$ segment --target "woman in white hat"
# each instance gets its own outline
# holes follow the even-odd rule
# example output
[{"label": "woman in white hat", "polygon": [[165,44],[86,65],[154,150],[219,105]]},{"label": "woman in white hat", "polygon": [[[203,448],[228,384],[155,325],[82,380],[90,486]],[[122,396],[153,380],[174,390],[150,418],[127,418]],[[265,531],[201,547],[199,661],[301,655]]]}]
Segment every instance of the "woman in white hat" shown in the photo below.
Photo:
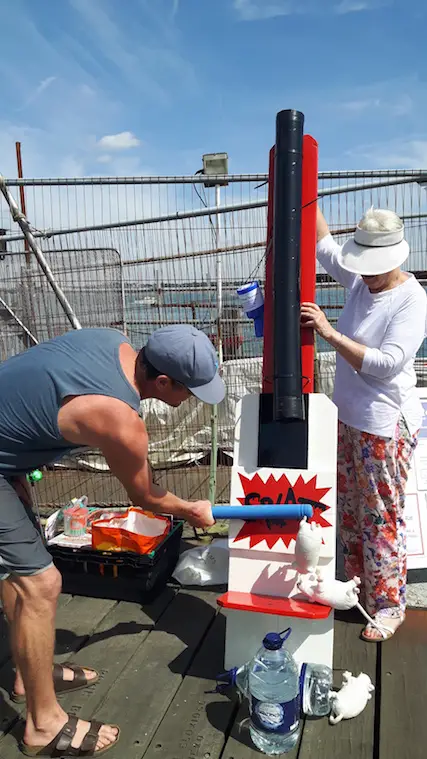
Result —
[{"label": "woman in white hat", "polygon": [[404,515],[404,493],[410,465],[422,419],[423,410],[416,392],[415,356],[426,334],[427,300],[425,292],[413,275],[402,271],[400,267],[408,257],[409,247],[404,237],[404,227],[400,218],[390,210],[370,209],[358,224],[353,237],[341,247],[333,240],[324,217],[318,208],[317,225],[317,257],[324,269],[348,291],[346,303],[335,330],[318,305],[310,303],[302,303],[302,324],[312,328],[337,351],[334,399],[339,416],[338,459],[338,507],[341,539],[343,543],[346,573],[349,578],[360,575],[367,609],[382,631],[368,624],[361,634],[366,640],[375,641],[390,638],[404,620],[406,603],[406,535]]}]

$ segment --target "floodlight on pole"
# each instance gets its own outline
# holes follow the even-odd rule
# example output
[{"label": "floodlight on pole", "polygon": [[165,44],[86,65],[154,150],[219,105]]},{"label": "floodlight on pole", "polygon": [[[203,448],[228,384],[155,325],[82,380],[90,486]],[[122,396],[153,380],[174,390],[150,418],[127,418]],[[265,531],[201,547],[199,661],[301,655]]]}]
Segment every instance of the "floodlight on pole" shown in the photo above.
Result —
[{"label": "floodlight on pole", "polygon": [[[209,485],[209,500],[214,505],[216,494],[218,439],[218,409],[215,405],[212,409],[211,422],[211,455]],[[200,173],[206,176],[224,176],[228,174],[228,154],[224,152],[206,154],[202,156],[203,167]],[[222,344],[222,330],[221,326],[222,314],[222,276],[221,255],[218,253],[216,265],[216,278],[217,312],[216,327],[217,347],[220,367],[222,364],[223,357]],[[205,188],[215,187],[215,205],[218,210],[220,206],[220,186],[228,186],[227,179],[220,181],[216,178],[210,181],[207,179],[204,183]],[[216,249],[220,248],[220,235],[221,231],[219,214],[217,214],[214,230],[214,242]]]},{"label": "floodlight on pole", "polygon": [[[205,154],[202,156],[203,164],[202,174],[207,176],[212,175],[228,175],[228,155],[225,151],[220,153],[215,153]],[[229,185],[227,180],[220,181],[216,180],[214,181],[208,181],[204,182],[204,187],[225,186]]]}]

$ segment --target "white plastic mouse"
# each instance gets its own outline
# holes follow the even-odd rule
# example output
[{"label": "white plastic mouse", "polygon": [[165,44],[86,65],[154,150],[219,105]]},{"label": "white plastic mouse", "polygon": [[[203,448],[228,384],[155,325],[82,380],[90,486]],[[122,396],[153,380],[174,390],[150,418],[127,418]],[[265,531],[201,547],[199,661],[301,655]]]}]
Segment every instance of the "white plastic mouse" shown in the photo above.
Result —
[{"label": "white plastic mouse", "polygon": [[338,692],[332,691],[330,693],[331,713],[329,719],[330,723],[334,725],[345,719],[350,719],[359,715],[372,697],[372,693],[375,689],[369,676],[361,672],[357,677],[353,677],[351,672],[347,671],[343,673],[342,687]]},{"label": "white plastic mouse", "polygon": [[300,592],[307,597],[310,602],[330,606],[337,610],[348,610],[352,608],[357,608],[367,621],[385,637],[385,627],[374,620],[359,603],[359,596],[361,580],[357,576],[346,582],[342,582],[332,578],[324,579],[321,572],[318,568],[315,575],[312,574],[299,576],[297,582],[297,587]]},{"label": "white plastic mouse", "polygon": [[295,546],[295,557],[294,566],[299,574],[305,574],[314,572],[318,564],[322,542],[322,531],[321,526],[314,522],[308,524],[307,517],[304,517],[300,523]]},{"label": "white plastic mouse", "polygon": [[358,604],[361,580],[357,576],[347,582],[342,582],[333,578],[324,578],[318,570],[315,576],[311,575],[304,575],[299,578],[297,582],[298,589],[312,602],[330,606],[335,609],[340,610],[349,610]]}]

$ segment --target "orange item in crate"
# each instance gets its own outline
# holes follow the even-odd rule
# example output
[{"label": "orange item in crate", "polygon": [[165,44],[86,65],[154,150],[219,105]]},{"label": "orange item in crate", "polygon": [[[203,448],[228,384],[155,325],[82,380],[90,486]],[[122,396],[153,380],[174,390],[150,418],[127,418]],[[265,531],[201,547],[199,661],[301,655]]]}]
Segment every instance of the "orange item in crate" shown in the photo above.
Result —
[{"label": "orange item in crate", "polygon": [[92,525],[92,548],[101,551],[131,552],[139,554],[147,554],[152,552],[164,539],[170,530],[171,523],[168,518],[155,515],[135,507],[131,507],[121,515],[108,519],[94,521]]}]

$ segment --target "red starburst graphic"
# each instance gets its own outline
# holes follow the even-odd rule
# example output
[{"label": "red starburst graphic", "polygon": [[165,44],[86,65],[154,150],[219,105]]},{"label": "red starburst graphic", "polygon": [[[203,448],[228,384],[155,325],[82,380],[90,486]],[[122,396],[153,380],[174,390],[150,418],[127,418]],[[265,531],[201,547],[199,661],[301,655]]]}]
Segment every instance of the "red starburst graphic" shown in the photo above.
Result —
[{"label": "red starburst graphic", "polygon": [[[252,479],[239,474],[245,496],[236,500],[245,505],[266,504],[286,504],[309,503],[313,508],[313,517],[307,521],[316,523],[323,527],[331,527],[330,523],[325,519],[324,514],[330,507],[321,501],[331,488],[317,488],[317,475],[306,483],[300,474],[293,486],[284,474],[277,481],[271,474],[265,483],[257,473]],[[294,520],[252,520],[246,522],[236,537],[234,543],[249,536],[251,548],[265,540],[270,550],[281,538],[287,548],[292,541],[296,539],[299,526],[298,522]]]}]

